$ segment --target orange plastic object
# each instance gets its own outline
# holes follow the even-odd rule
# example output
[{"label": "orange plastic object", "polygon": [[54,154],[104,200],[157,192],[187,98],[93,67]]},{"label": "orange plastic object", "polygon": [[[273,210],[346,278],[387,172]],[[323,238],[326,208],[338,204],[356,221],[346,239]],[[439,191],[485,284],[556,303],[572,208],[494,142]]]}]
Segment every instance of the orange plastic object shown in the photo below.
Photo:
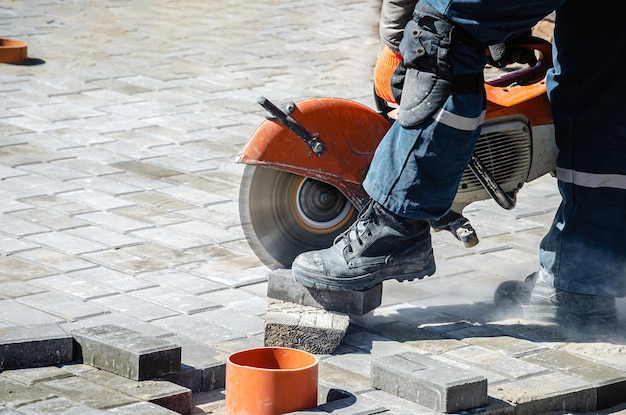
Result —
[{"label": "orange plastic object", "polygon": [[362,208],[369,198],[361,186],[377,145],[391,126],[380,114],[363,105],[349,100],[337,98],[320,98],[298,102],[291,116],[310,133],[317,136],[328,150],[318,157],[303,140],[285,126],[275,121],[266,121],[261,124],[237,157],[237,162],[245,164],[255,164],[277,169],[312,178],[335,185],[358,209]]},{"label": "orange plastic object", "polygon": [[374,80],[375,93],[384,100],[390,103],[398,104],[395,100],[391,88],[391,83],[390,81],[396,68],[402,60],[402,56],[399,54],[394,52],[386,45],[378,57],[375,65],[373,78]]},{"label": "orange plastic object", "polygon": [[27,60],[27,46],[25,42],[19,40],[7,39],[0,39],[0,63],[18,63]]},{"label": "orange plastic object", "polygon": [[261,347],[233,353],[228,358],[226,364],[226,388],[225,393],[226,415],[275,415],[310,409],[317,406],[318,381],[318,359],[310,353],[296,349],[279,347]]},{"label": "orange plastic object", "polygon": [[498,87],[494,87],[487,84],[485,86],[488,101],[487,106],[487,119],[508,115],[520,114],[526,116],[533,126],[544,125],[553,123],[549,100],[546,91],[545,81],[530,85],[522,86],[514,86],[506,88]]}]

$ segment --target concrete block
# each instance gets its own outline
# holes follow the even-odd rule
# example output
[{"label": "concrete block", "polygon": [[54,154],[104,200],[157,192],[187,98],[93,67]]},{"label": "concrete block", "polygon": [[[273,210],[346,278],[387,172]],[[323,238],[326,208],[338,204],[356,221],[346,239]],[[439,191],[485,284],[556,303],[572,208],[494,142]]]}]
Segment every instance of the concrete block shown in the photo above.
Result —
[{"label": "concrete block", "polygon": [[553,349],[549,349],[538,352],[534,354],[522,357],[523,360],[563,373],[567,374],[594,385],[597,389],[597,409],[605,409],[621,403],[626,400],[626,374],[618,369],[560,350]]},{"label": "concrete block", "polygon": [[359,316],[366,314],[381,305],[382,299],[382,283],[370,289],[361,291],[354,290],[348,291],[338,291],[322,290],[304,287],[295,280],[292,275],[290,269],[278,269],[270,272],[268,276],[268,284],[267,293],[268,297],[280,300],[313,307],[321,308],[330,311]]},{"label": "concrete block", "polygon": [[330,354],[339,346],[349,326],[349,316],[310,306],[275,300],[270,302],[265,318],[265,346],[282,347],[289,347],[307,351],[316,354]]},{"label": "concrete block", "polygon": [[71,331],[71,334],[79,345],[83,363],[135,380],[144,380],[174,373],[180,370],[181,364],[181,347],[164,339],[155,338],[115,325],[104,325]]},{"label": "concrete block", "polygon": [[226,381],[226,367],[225,363],[219,363],[203,368],[202,373],[202,386],[201,391],[205,392],[210,391],[224,389]]},{"label": "concrete block", "polygon": [[55,395],[47,391],[36,388],[33,388],[22,383],[8,378],[4,376],[0,376],[0,408],[5,408],[14,409],[28,404],[53,398]]},{"label": "concrete block", "polygon": [[437,411],[448,413],[466,410],[487,405],[488,401],[487,390],[487,379],[473,371],[434,360],[427,356],[411,352],[381,357],[372,361],[371,372],[371,383],[373,387]]},{"label": "concrete block", "polygon": [[53,366],[71,362],[73,357],[73,344],[72,337],[54,323],[38,325],[14,327],[0,327],[0,370]]},{"label": "concrete block", "polygon": [[165,375],[158,379],[166,381],[188,388],[194,393],[202,391],[203,375],[203,371],[200,369],[186,365],[183,362],[179,371],[171,374]]},{"label": "concrete block", "polygon": [[91,370],[79,370],[75,372],[77,378],[81,378],[84,382],[88,382],[105,387],[110,393],[117,392],[124,394],[139,401],[152,403],[181,414],[189,414],[191,411],[192,399],[192,391],[188,388],[163,379],[136,381],[124,376],[117,375],[108,371],[95,369]]},{"label": "concrete block", "polygon": [[576,413],[584,413],[594,411],[597,406],[596,388],[587,382],[559,372],[552,372],[547,374],[525,378],[506,383],[501,383],[489,388],[489,395],[494,398],[502,400],[515,406],[515,415],[530,415],[548,413],[554,411],[564,411]]},{"label": "concrete block", "polygon": [[60,397],[65,398],[84,406],[97,409],[106,409],[129,404],[140,401],[126,393],[120,392],[107,386],[95,383],[79,376],[71,376],[69,377],[51,380],[38,383],[35,389],[40,389]]}]

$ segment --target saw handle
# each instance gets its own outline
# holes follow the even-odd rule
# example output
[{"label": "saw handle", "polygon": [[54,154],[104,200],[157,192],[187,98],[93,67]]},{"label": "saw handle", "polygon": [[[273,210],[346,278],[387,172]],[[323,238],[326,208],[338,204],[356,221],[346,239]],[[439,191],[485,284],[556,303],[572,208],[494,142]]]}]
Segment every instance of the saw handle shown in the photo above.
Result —
[{"label": "saw handle", "polygon": [[552,43],[546,40],[538,37],[531,37],[523,42],[514,46],[537,52],[538,55],[536,64],[529,66],[486,80],[485,83],[491,86],[498,87],[508,87],[514,85],[528,85],[542,81],[545,77],[548,70],[553,67],[552,54]]},{"label": "saw handle", "polygon": [[291,103],[289,104],[289,108],[287,113],[282,110],[268,99],[262,96],[257,99],[258,104],[262,106],[267,112],[266,118],[271,121],[278,122],[286,127],[303,140],[317,156],[321,156],[326,150],[326,146],[318,138],[315,134],[312,134],[304,127],[293,118],[291,117],[291,113],[295,108],[295,104]]}]

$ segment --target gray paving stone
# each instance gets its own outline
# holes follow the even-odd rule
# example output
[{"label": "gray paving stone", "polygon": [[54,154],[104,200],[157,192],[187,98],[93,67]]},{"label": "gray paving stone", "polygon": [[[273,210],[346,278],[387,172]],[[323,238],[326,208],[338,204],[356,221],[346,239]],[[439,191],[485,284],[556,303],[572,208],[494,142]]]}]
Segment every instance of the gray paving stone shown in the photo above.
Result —
[{"label": "gray paving stone", "polygon": [[[22,195],[25,197],[28,195],[32,196],[46,194],[58,194],[67,192],[78,191],[81,187],[67,182],[61,182],[42,176],[31,175],[10,179],[12,186],[12,191],[15,191],[17,195]],[[36,151],[36,148],[24,148],[20,151]]]},{"label": "gray paving stone", "polygon": [[308,289],[297,282],[293,277],[290,269],[278,269],[270,272],[268,276],[268,289],[267,293],[268,297],[280,300],[309,306],[322,308],[331,311],[348,314],[361,315],[368,313],[380,305],[382,297],[382,283],[370,289],[361,291],[335,291],[312,289]]},{"label": "gray paving stone", "polygon": [[209,244],[211,242],[202,238],[201,238],[178,232],[165,228],[154,228],[135,231],[130,234],[134,237],[140,238],[144,240],[149,240],[155,243],[169,247],[176,250],[187,250],[204,246]]},{"label": "gray paving stone", "polygon": [[554,372],[530,377],[506,383],[500,383],[489,388],[489,396],[505,401],[515,406],[515,414],[528,415],[560,410],[583,413],[595,410],[597,405],[596,390],[594,386],[584,381],[562,373]]},{"label": "gray paving stone", "polygon": [[181,363],[181,347],[164,339],[153,338],[119,326],[111,325],[74,330],[71,334],[80,346],[79,352],[84,362],[98,368],[136,380],[143,380],[170,374],[179,370]]},{"label": "gray paving stone", "polygon": [[47,290],[36,285],[21,281],[9,281],[4,282],[0,282],[0,300],[13,299],[23,296],[44,292]]},{"label": "gray paving stone", "polygon": [[73,339],[56,324],[41,324],[30,326],[15,326],[0,328],[0,370],[59,365],[73,360]]},{"label": "gray paving stone", "polygon": [[15,258],[20,258],[32,263],[38,264],[59,272],[70,272],[87,269],[95,267],[95,264],[77,257],[51,249],[41,248],[42,249],[31,250],[20,252],[14,255]]},{"label": "gray paving stone", "polygon": [[218,308],[194,314],[200,321],[204,321],[206,325],[218,325],[228,329],[235,333],[239,333],[239,337],[263,333],[264,329],[264,322],[263,318],[253,314],[244,312],[240,312],[232,309],[222,308]]},{"label": "gray paving stone", "polygon": [[40,310],[68,321],[74,321],[98,315],[108,313],[107,309],[99,306],[91,302],[87,303],[76,297],[60,293],[52,292],[49,291],[18,298],[16,301],[29,306]]},{"label": "gray paving stone", "polygon": [[[478,336],[474,337],[464,337],[462,342],[472,345],[478,346],[495,351],[504,353],[512,357],[522,357],[530,353],[535,353],[541,350],[545,350],[548,345],[541,343],[537,343],[524,339],[507,336],[487,336],[483,337]],[[457,331],[455,334],[459,334]]]},{"label": "gray paving stone", "polygon": [[487,379],[473,371],[444,364],[426,356],[414,353],[404,353],[396,355],[380,357],[372,361],[371,373],[371,382],[373,387],[422,405],[431,409],[448,413],[467,410],[487,405],[488,401],[487,392]]},{"label": "gray paving stone", "polygon": [[57,212],[70,215],[90,212],[95,209],[84,204],[74,202],[64,199],[60,196],[52,195],[44,195],[21,199],[25,204],[32,206],[37,206],[45,210],[52,212]]},{"label": "gray paving stone", "polygon": [[621,403],[626,395],[626,373],[612,367],[559,350],[544,350],[521,357],[522,360],[534,363],[551,369],[558,372],[567,374],[589,383],[597,387],[597,409],[605,409]]},{"label": "gray paving stone", "polygon": [[[206,300],[224,305],[230,302],[228,296],[226,295],[227,291],[223,285],[217,283],[195,275],[181,271],[168,269],[142,274],[140,275],[141,279],[152,282],[161,286],[165,286],[195,295],[202,295]],[[251,298],[233,289],[234,294],[243,298],[248,299]],[[203,295],[208,293],[215,293],[215,296]]]},{"label": "gray paving stone", "polygon": [[24,220],[16,218],[12,218],[8,216],[2,216],[0,219],[0,226],[3,230],[3,232],[20,237],[41,233],[47,232],[50,230],[43,226]]},{"label": "gray paving stone", "polygon": [[86,254],[82,256],[95,265],[100,265],[132,276],[132,275],[159,270],[166,269],[168,265],[156,259],[138,255],[132,251],[133,246],[117,249],[113,249]]},{"label": "gray paving stone", "polygon": [[217,203],[228,201],[228,199],[218,195],[196,189],[186,186],[177,186],[173,187],[160,189],[160,192],[171,197],[199,206],[206,206]]},{"label": "gray paving stone", "polygon": [[61,368],[59,364],[54,366],[48,366],[36,368],[31,367],[22,369],[6,370],[2,373],[3,376],[29,386],[31,386],[37,383],[44,381],[62,378],[72,376],[72,374]]},{"label": "gray paving stone", "polygon": [[191,390],[187,388],[168,381],[160,380],[143,380],[138,382],[123,375],[119,376],[104,370],[88,370],[77,373],[78,376],[99,385],[103,386],[111,390],[126,394],[142,402],[149,402],[168,409],[180,414],[189,414],[191,410],[192,394]]},{"label": "gray paving stone", "polygon": [[120,232],[116,232],[96,226],[83,226],[83,227],[72,229],[67,231],[68,234],[96,242],[109,248],[118,249],[123,247],[141,244],[143,241],[128,235],[126,235]]},{"label": "gray paving stone", "polygon": [[86,178],[81,178],[72,180],[72,183],[79,185],[84,188],[99,191],[117,197],[126,194],[134,193],[142,191],[142,188],[114,180],[115,175],[105,177],[99,176],[96,177],[90,176]]},{"label": "gray paving stone", "polygon": [[266,270],[251,268],[238,269],[236,263],[231,264],[226,264],[230,269],[227,271],[215,271],[213,264],[195,264],[187,266],[183,264],[182,268],[192,273],[200,276],[204,276],[208,279],[224,286],[232,288],[240,288],[254,284],[262,283],[267,281]]},{"label": "gray paving stone", "polygon": [[[123,233],[125,233],[148,228],[152,226],[151,224],[121,216],[111,212],[88,212],[76,216],[86,221],[110,230],[117,231]],[[125,205],[117,207],[121,208],[133,206],[132,202],[123,204]]]},{"label": "gray paving stone", "polygon": [[[22,211],[30,209],[30,206],[24,203],[19,202],[14,200],[7,200],[6,198],[0,202],[0,213],[4,214],[8,214]],[[0,191],[0,195],[4,195],[6,194]]]},{"label": "gray paving stone", "polygon": [[142,321],[133,317],[116,312],[111,312],[106,314],[95,316],[77,321],[78,322],[66,322],[59,325],[68,333],[74,330],[111,324],[123,327],[127,329],[141,333],[147,336],[155,337],[159,338],[162,337],[166,338],[172,335],[172,333],[155,326],[147,322]]},{"label": "gray paving stone", "polygon": [[512,380],[525,378],[549,373],[551,371],[544,367],[521,360],[510,357],[498,352],[476,346],[470,346],[462,348],[454,349],[449,351],[444,354],[445,357],[494,372],[502,376]]},{"label": "gray paving stone", "polygon": [[208,320],[200,317],[202,313],[191,315],[180,315],[166,318],[162,318],[152,321],[151,324],[179,335],[183,335],[195,341],[202,343],[211,344],[241,337],[241,333],[233,330],[237,327],[230,328],[224,327],[217,324],[211,324],[212,320]]},{"label": "gray paving stone", "polygon": [[62,181],[66,181],[88,177],[86,174],[62,167],[62,166],[49,163],[43,164],[32,164],[24,166],[21,166],[20,170],[28,171],[36,175],[46,176],[55,180]]},{"label": "gray paving stone", "polygon": [[152,303],[160,305],[164,307],[169,308],[179,313],[190,314],[194,314],[220,308],[221,305],[197,296],[185,293],[180,293],[167,287],[152,287],[144,289],[133,291],[129,293],[130,296],[139,298]]},{"label": "gray paving stone", "polygon": [[78,255],[107,249],[107,246],[90,240],[77,237],[68,233],[52,231],[52,232],[29,236],[28,239],[48,248],[57,249],[64,253],[72,255]]},{"label": "gray paving stone", "polygon": [[48,209],[32,208],[25,211],[18,212],[12,215],[18,218],[42,225],[50,229],[58,231],[82,227],[87,225],[87,223],[79,219],[61,213],[57,213]]},{"label": "gray paving stone", "polygon": [[64,320],[58,317],[26,305],[18,303],[14,301],[2,300],[0,303],[0,320],[8,323],[13,326],[17,327],[44,324],[49,324],[62,323]]},{"label": "gray paving stone", "polygon": [[36,385],[36,389],[56,395],[90,408],[101,409],[106,409],[125,405],[140,401],[128,395],[100,385],[78,376],[68,377],[41,382]]},{"label": "gray paving stone", "polygon": [[101,266],[88,269],[69,273],[67,275],[81,280],[90,282],[94,284],[99,284],[113,290],[120,292],[128,292],[157,286],[158,285],[142,278],[136,278],[131,275],[109,268]]},{"label": "gray paving stone", "polygon": [[178,223],[189,220],[189,218],[181,214],[170,213],[147,206],[142,206],[136,205],[129,207],[117,209],[116,208],[115,213],[128,218],[137,220],[158,226],[165,226]]},{"label": "gray paving stone", "polygon": [[91,408],[72,401],[63,397],[53,397],[53,398],[27,404],[19,407],[19,413],[29,415],[41,414],[58,415],[84,414],[87,415],[106,415],[108,412],[104,410]]},{"label": "gray paving stone", "polygon": [[[380,390],[366,392],[358,397],[367,398],[375,402],[379,402],[389,409],[389,414],[406,415],[439,415],[443,412],[433,410],[424,406],[416,404],[410,401]],[[460,414],[467,414],[478,413],[488,415],[511,415],[515,414],[515,407],[505,402],[489,398],[487,405],[476,409],[473,411],[461,411]]]},{"label": "gray paving stone", "polygon": [[[196,208],[196,205],[189,203],[167,195],[155,192],[144,192],[142,193],[137,193],[123,196],[124,199],[131,201],[139,205],[142,205],[154,208],[164,212],[177,212]],[[162,182],[157,182],[161,185],[158,187],[172,187],[172,184],[165,184]],[[178,174],[178,172],[171,172],[172,175]],[[120,209],[123,213],[124,208]]]},{"label": "gray paving stone", "polygon": [[32,388],[19,382],[17,382],[4,376],[0,376],[0,405],[10,409],[15,409],[27,404],[52,398],[55,396],[53,393],[35,388]]}]

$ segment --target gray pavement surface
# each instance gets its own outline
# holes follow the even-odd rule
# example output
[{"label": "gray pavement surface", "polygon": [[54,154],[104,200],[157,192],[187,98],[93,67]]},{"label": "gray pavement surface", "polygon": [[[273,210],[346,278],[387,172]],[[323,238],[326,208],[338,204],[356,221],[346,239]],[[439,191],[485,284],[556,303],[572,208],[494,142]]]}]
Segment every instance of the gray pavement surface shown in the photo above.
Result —
[{"label": "gray pavement surface", "polygon": [[[314,97],[343,97],[373,107],[371,73],[380,45],[377,30],[379,0],[345,1],[314,0],[238,2],[234,1],[6,0],[0,4],[0,37],[26,41],[31,65],[0,65],[0,332],[61,328],[63,333],[113,324],[182,347],[182,371],[159,382],[132,381],[76,360],[45,367],[29,367],[0,371],[0,414],[155,414],[181,412],[192,391],[191,413],[224,413],[224,363],[229,353],[263,345],[268,269],[255,257],[243,235],[238,214],[238,190],[243,168],[234,157],[265,117],[256,97],[265,96],[278,103]],[[488,379],[490,403],[482,413],[626,413],[626,325],[626,302],[619,299],[620,329],[615,335],[595,338],[567,333],[557,327],[495,315],[491,295],[501,281],[523,278],[537,268],[537,248],[559,202],[555,179],[547,175],[523,187],[515,210],[505,211],[491,201],[476,202],[465,209],[482,241],[468,250],[446,233],[433,233],[438,270],[434,278],[408,283],[385,282],[381,307],[363,316],[355,317],[340,347],[331,355],[320,355],[320,405],[325,404],[328,390],[339,389],[357,397],[354,403],[332,411],[339,414],[428,414],[437,412],[370,386],[370,365],[374,358],[413,351],[447,363],[478,370]],[[598,401],[611,407],[597,412]]]}]

